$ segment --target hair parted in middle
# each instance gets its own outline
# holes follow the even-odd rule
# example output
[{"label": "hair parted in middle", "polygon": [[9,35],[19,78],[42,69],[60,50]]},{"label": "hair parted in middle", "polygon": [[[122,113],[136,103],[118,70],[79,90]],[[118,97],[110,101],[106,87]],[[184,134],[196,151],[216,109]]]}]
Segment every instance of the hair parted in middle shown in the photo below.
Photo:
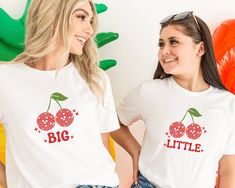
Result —
[{"label": "hair parted in middle", "polygon": [[69,47],[70,45],[67,37],[71,31],[70,24],[72,14],[74,10],[76,3],[89,1],[93,14],[93,20],[91,24],[95,34],[97,30],[97,15],[94,4],[91,0],[32,0],[28,13],[26,25],[25,50],[12,61],[15,63],[33,63],[35,64],[44,57],[58,48],[58,46],[62,46],[63,48],[61,55],[61,61],[58,62],[56,66],[58,72],[67,63],[67,59],[73,62],[83,78],[88,84],[92,92],[95,94],[100,102],[103,98],[104,94],[105,80],[103,76],[102,71],[97,65],[99,61],[96,44],[92,38],[88,39],[85,44],[83,48],[83,55],[77,55],[69,53]]}]

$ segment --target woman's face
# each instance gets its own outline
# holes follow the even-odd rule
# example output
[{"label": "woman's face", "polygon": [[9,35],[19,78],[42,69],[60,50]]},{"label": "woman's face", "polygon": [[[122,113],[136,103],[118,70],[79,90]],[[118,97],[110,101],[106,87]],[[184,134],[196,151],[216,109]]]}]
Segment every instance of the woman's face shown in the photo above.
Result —
[{"label": "woman's face", "polygon": [[90,3],[88,0],[86,0],[81,2],[81,1],[76,4],[71,16],[70,26],[71,28],[71,33],[69,37],[70,39],[71,44],[70,49],[70,53],[78,55],[81,55],[83,52],[83,48],[86,42],[94,33],[94,32],[93,28],[91,24],[93,19],[93,12],[91,8]]},{"label": "woman's face", "polygon": [[200,52],[200,47],[203,43],[196,44],[191,37],[190,37],[186,35],[181,31],[183,27],[177,26],[169,25],[164,28],[163,29],[160,34],[158,58],[160,63],[166,74],[176,75],[180,76],[184,75],[188,75],[197,74],[200,69],[200,62],[202,54]]}]

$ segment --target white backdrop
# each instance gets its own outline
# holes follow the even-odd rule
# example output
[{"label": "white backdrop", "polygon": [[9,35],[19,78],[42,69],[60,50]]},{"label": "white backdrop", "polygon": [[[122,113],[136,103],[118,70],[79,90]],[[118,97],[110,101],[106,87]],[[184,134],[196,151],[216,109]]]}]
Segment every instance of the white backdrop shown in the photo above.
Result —
[{"label": "white backdrop", "polygon": [[[101,59],[115,58],[118,62],[118,65],[110,70],[108,70],[112,85],[116,105],[118,105],[129,90],[142,81],[151,78],[157,63],[156,57],[158,40],[159,22],[162,18],[172,14],[188,10],[193,10],[195,14],[203,19],[209,26],[212,32],[223,21],[228,19],[235,18],[235,1],[231,0],[163,0],[148,0],[144,1],[136,0],[96,0],[97,3],[104,3],[109,7],[108,11],[99,15],[100,23],[99,32],[106,32],[110,31],[119,33],[119,39],[105,46],[100,49]],[[132,170],[130,157],[120,147],[116,146],[117,156],[117,168],[121,182],[120,184],[120,188],[128,188],[131,182]],[[0,7],[7,11],[10,15],[16,19],[20,17],[26,4],[26,0],[0,0]],[[144,128],[143,124],[139,122],[130,129],[141,143]]]}]

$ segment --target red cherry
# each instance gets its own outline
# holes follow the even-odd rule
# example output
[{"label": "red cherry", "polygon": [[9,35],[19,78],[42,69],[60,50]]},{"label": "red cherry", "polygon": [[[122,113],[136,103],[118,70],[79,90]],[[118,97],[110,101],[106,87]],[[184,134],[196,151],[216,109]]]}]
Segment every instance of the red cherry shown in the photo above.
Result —
[{"label": "red cherry", "polygon": [[39,128],[44,131],[47,131],[51,129],[55,126],[55,119],[53,115],[51,113],[47,112],[44,112],[40,114],[37,119],[37,123]]},{"label": "red cherry", "polygon": [[202,132],[202,128],[197,124],[193,123],[191,124],[186,128],[186,132],[187,136],[191,139],[197,139],[201,136]]},{"label": "red cherry", "polygon": [[185,125],[184,127],[183,123],[179,122],[175,122],[171,124],[169,128],[169,131],[172,137],[177,138],[179,138],[183,136],[185,132]]},{"label": "red cherry", "polygon": [[61,126],[66,127],[70,125],[72,124],[70,123],[72,123],[74,119],[74,115],[73,114],[69,109],[63,108],[61,109],[56,113],[56,117],[55,118],[57,123]]}]

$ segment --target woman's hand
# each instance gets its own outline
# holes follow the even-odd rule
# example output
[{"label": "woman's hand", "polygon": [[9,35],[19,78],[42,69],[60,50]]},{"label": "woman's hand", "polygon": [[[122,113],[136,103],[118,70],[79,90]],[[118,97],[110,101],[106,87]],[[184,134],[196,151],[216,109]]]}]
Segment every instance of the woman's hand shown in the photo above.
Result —
[{"label": "woman's hand", "polygon": [[138,176],[139,168],[138,164],[140,152],[141,147],[137,145],[136,151],[133,155],[132,157],[133,169],[133,180],[135,185],[139,184],[138,183]]},{"label": "woman's hand", "polygon": [[2,188],[7,188],[7,184],[5,170],[5,165],[0,162],[0,186],[4,187]]},{"label": "woman's hand", "polygon": [[136,183],[137,185],[138,179],[138,163],[141,147],[139,143],[137,141],[133,136],[130,131],[128,127],[120,123],[120,129],[117,130],[110,133],[111,136],[115,141],[117,143],[122,147],[129,153],[132,158],[133,166],[133,177],[134,183]]}]

